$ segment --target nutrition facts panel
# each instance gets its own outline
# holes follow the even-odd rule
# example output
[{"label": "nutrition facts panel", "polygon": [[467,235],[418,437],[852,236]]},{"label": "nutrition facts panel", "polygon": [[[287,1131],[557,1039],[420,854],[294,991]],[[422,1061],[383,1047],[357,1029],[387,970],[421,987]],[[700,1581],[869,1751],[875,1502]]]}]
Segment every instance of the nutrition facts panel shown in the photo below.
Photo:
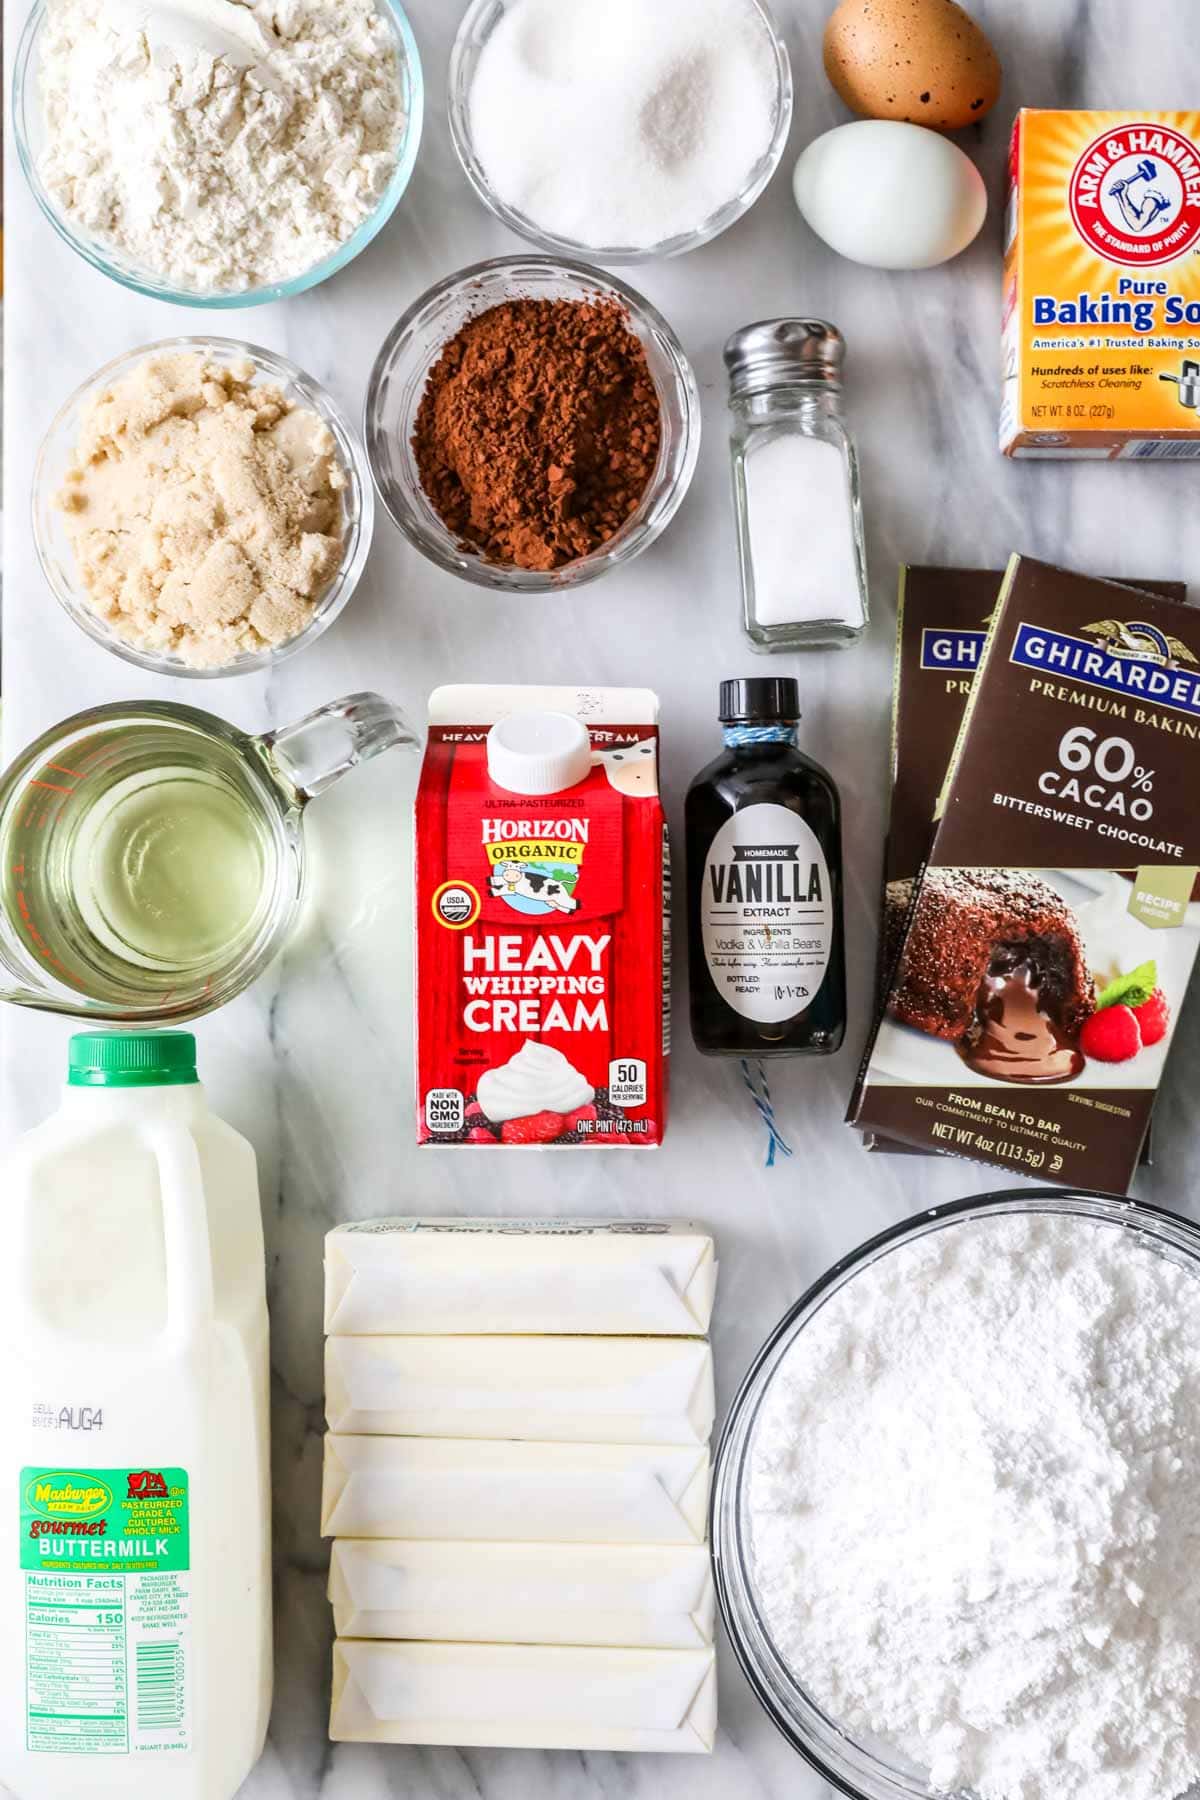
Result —
[{"label": "nutrition facts panel", "polygon": [[32,1751],[103,1753],[187,1748],[189,1741],[186,1652],[189,1603],[187,1575],[166,1572],[131,1575],[68,1572],[26,1575],[26,1616],[28,1748]]},{"label": "nutrition facts panel", "polygon": [[64,1572],[63,1576],[26,1574],[26,1621],[29,1749],[87,1753],[122,1752],[128,1750],[127,1671],[124,1575],[92,1576]]}]

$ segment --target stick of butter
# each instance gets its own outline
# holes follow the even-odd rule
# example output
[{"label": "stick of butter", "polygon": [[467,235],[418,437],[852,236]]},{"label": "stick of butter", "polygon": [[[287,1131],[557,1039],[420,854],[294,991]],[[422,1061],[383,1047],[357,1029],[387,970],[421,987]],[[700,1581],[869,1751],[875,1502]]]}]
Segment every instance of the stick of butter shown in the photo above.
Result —
[{"label": "stick of butter", "polygon": [[477,1644],[336,1641],[330,1735],[334,1741],[409,1744],[626,1751],[711,1752],[716,1730],[715,1651]]},{"label": "stick of butter", "polygon": [[518,1542],[672,1544],[702,1543],[705,1537],[710,1473],[707,1447],[498,1442],[330,1435],[326,1437],[321,1526],[323,1536]]},{"label": "stick of butter", "polygon": [[333,1545],[328,1591],[338,1637],[683,1649],[709,1646],[713,1640],[714,1596],[707,1550],[703,1546],[583,1545],[342,1540]]},{"label": "stick of butter", "polygon": [[329,1428],[338,1433],[596,1443],[699,1444],[710,1438],[715,1408],[711,1349],[705,1339],[681,1338],[334,1336],[326,1340],[326,1400]]},{"label": "stick of butter", "polygon": [[341,1225],[329,1232],[325,1242],[325,1332],[351,1335],[426,1334],[704,1335],[711,1319],[717,1270],[712,1237],[693,1224],[664,1222],[396,1218]]}]

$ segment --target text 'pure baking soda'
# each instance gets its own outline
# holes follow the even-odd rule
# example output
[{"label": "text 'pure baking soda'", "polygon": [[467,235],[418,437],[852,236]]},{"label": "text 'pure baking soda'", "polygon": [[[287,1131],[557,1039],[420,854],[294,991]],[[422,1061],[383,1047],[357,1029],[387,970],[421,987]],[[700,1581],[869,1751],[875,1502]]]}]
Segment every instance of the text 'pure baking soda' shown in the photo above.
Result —
[{"label": "text 'pure baking soda'", "polygon": [[429,735],[416,802],[417,1128],[422,1145],[556,1147],[653,1147],[661,1141],[665,1122],[669,1016],[668,876],[664,819],[657,782],[658,700],[647,690],[453,686],[431,695]]},{"label": "text 'pure baking soda'", "polygon": [[1200,458],[1200,111],[1156,114],[1024,110],[1013,129],[1006,236],[1002,450],[1014,457],[1180,460]]},{"label": "text 'pure baking soda'", "polygon": [[79,1035],[71,1042],[69,1079],[58,1111],[19,1142],[3,1171],[7,1236],[0,1271],[4,1382],[0,1387],[0,1787],[20,1800],[232,1800],[261,1753],[271,1698],[271,1582],[269,1528],[268,1338],[262,1233],[253,1150],[209,1109],[198,1076],[191,1034],[114,1032]]}]

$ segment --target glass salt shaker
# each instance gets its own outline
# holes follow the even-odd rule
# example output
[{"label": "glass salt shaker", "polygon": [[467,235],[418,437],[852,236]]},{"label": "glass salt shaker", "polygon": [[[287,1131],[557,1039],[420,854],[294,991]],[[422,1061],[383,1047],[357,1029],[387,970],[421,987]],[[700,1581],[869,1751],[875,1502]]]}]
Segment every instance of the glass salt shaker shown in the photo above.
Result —
[{"label": "glass salt shaker", "polygon": [[776,319],[750,325],[732,334],[723,352],[730,382],[731,448],[745,628],[753,646],[761,652],[841,646],[858,640],[868,619],[868,596],[857,453],[842,414],[843,336],[831,323],[817,319]]}]

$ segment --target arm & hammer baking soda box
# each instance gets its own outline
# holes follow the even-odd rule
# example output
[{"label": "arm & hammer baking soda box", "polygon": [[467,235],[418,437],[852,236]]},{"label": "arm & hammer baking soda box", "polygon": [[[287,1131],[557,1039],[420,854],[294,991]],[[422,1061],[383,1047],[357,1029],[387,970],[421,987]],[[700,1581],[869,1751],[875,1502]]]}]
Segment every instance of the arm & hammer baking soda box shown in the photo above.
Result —
[{"label": "arm & hammer baking soda box", "polygon": [[421,1145],[582,1148],[658,1146],[665,1127],[669,1041],[669,869],[665,823],[658,788],[658,700],[643,689],[448,686],[431,695],[428,739],[416,800],[416,1017],[417,1133]]},{"label": "arm & hammer baking soda box", "polygon": [[1018,114],[1012,138],[1006,231],[1001,449],[1011,457],[1179,460],[1200,458],[1200,111],[1161,113],[1025,110]]}]

